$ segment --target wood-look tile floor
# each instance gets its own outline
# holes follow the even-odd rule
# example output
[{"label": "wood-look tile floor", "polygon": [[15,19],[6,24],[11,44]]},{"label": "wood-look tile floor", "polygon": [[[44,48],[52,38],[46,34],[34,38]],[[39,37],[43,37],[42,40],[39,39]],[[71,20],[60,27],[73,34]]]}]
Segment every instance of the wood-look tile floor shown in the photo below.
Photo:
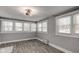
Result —
[{"label": "wood-look tile floor", "polygon": [[12,53],[62,53],[62,51],[57,50],[57,49],[46,44],[38,40],[34,39],[35,40],[31,40],[18,42],[13,43],[1,44],[0,47],[1,48],[12,46],[13,46],[13,50]]}]

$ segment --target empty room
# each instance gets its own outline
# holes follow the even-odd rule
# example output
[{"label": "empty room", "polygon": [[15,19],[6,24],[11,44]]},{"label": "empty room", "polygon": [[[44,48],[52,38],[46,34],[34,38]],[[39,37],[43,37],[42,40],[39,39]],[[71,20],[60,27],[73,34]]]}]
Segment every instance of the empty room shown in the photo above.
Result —
[{"label": "empty room", "polygon": [[0,6],[0,53],[79,53],[79,7],[77,6]]}]

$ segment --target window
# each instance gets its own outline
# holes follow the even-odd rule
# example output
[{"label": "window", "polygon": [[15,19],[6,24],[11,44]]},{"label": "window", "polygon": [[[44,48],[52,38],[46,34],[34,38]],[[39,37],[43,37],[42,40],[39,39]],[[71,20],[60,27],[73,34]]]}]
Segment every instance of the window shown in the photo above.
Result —
[{"label": "window", "polygon": [[47,22],[48,24],[47,20],[39,22],[38,21],[37,26],[38,32],[47,32]]},{"label": "window", "polygon": [[34,32],[36,31],[36,24],[35,23],[31,23],[31,31]]},{"label": "window", "polygon": [[77,15],[74,15],[74,21],[73,19],[74,23],[74,31],[75,33],[79,33],[79,14],[75,14]]},{"label": "window", "polygon": [[41,32],[42,30],[42,23],[41,22],[37,24],[38,28],[38,32]]},{"label": "window", "polygon": [[71,16],[66,16],[68,17],[64,17],[57,20],[57,26],[58,28],[57,29],[59,33],[70,33],[71,21]]},{"label": "window", "polygon": [[30,23],[24,23],[24,31],[30,32]]},{"label": "window", "polygon": [[13,22],[9,21],[2,21],[2,31],[6,31],[5,32],[9,31],[13,31]]},{"label": "window", "polygon": [[43,32],[47,32],[47,21],[43,21],[45,22],[42,22],[42,30]]},{"label": "window", "polygon": [[14,32],[15,30],[15,32],[19,31],[24,32],[22,31],[31,32],[35,32],[36,30],[36,23],[34,22],[21,22],[19,21],[15,22],[17,21],[14,22],[10,20],[5,21],[7,20],[1,20],[2,24],[1,22],[1,31],[4,32],[8,32],[6,31],[10,32]]},{"label": "window", "polygon": [[15,31],[22,31],[22,23],[16,22],[15,25]]}]

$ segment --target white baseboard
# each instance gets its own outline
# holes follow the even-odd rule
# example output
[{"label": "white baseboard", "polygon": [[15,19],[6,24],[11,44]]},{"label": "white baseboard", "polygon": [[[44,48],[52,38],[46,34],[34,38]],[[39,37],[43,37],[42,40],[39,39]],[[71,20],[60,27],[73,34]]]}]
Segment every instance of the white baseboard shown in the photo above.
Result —
[{"label": "white baseboard", "polygon": [[53,44],[49,43],[49,45],[55,48],[60,50],[61,51],[65,52],[66,53],[72,53],[72,52],[61,47]]},{"label": "white baseboard", "polygon": [[25,38],[27,39],[22,39],[16,40],[8,41],[0,42],[0,44],[10,43],[15,42],[26,41],[27,40],[38,39],[36,38]]},{"label": "white baseboard", "polygon": [[36,38],[46,44],[48,44],[47,40]]},{"label": "white baseboard", "polygon": [[28,38],[24,39],[16,40],[8,41],[0,42],[0,44],[10,43],[15,42],[24,41],[28,40],[37,39],[47,44],[48,44],[53,47],[60,50],[61,51],[62,51],[66,53],[72,53],[72,52],[65,49],[59,46],[53,44],[49,42],[50,43],[45,42],[47,41],[42,39],[36,38]]},{"label": "white baseboard", "polygon": [[[48,44],[53,47],[63,52],[68,53],[72,53],[72,52],[61,47],[53,44],[49,42]],[[45,43],[46,42],[42,39],[38,39],[40,38],[37,39]]]}]

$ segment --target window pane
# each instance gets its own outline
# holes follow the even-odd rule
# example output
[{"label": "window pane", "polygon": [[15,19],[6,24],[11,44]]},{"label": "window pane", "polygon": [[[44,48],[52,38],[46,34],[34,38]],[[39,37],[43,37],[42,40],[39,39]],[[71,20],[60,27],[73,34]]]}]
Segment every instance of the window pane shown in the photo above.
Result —
[{"label": "window pane", "polygon": [[58,32],[63,33],[70,33],[70,29],[71,21],[71,17],[69,16],[67,17],[66,17],[58,19],[57,23],[58,25]]},{"label": "window pane", "polygon": [[22,23],[15,23],[15,30],[18,31],[22,31]]},{"label": "window pane", "polygon": [[2,21],[2,31],[12,31],[13,29],[13,22],[9,21]]},{"label": "window pane", "polygon": [[42,24],[40,23],[38,23],[38,31],[42,31]]},{"label": "window pane", "polygon": [[79,14],[78,14],[74,16],[74,23],[75,29],[74,27],[75,33],[79,33]]},{"label": "window pane", "polygon": [[30,32],[30,23],[24,23],[24,31],[26,31]]},{"label": "window pane", "polygon": [[43,25],[42,29],[43,27],[43,32],[47,32],[47,21],[46,21],[41,24],[43,24],[42,27]]},{"label": "window pane", "polygon": [[31,23],[31,31],[36,31],[36,24],[35,23]]}]

